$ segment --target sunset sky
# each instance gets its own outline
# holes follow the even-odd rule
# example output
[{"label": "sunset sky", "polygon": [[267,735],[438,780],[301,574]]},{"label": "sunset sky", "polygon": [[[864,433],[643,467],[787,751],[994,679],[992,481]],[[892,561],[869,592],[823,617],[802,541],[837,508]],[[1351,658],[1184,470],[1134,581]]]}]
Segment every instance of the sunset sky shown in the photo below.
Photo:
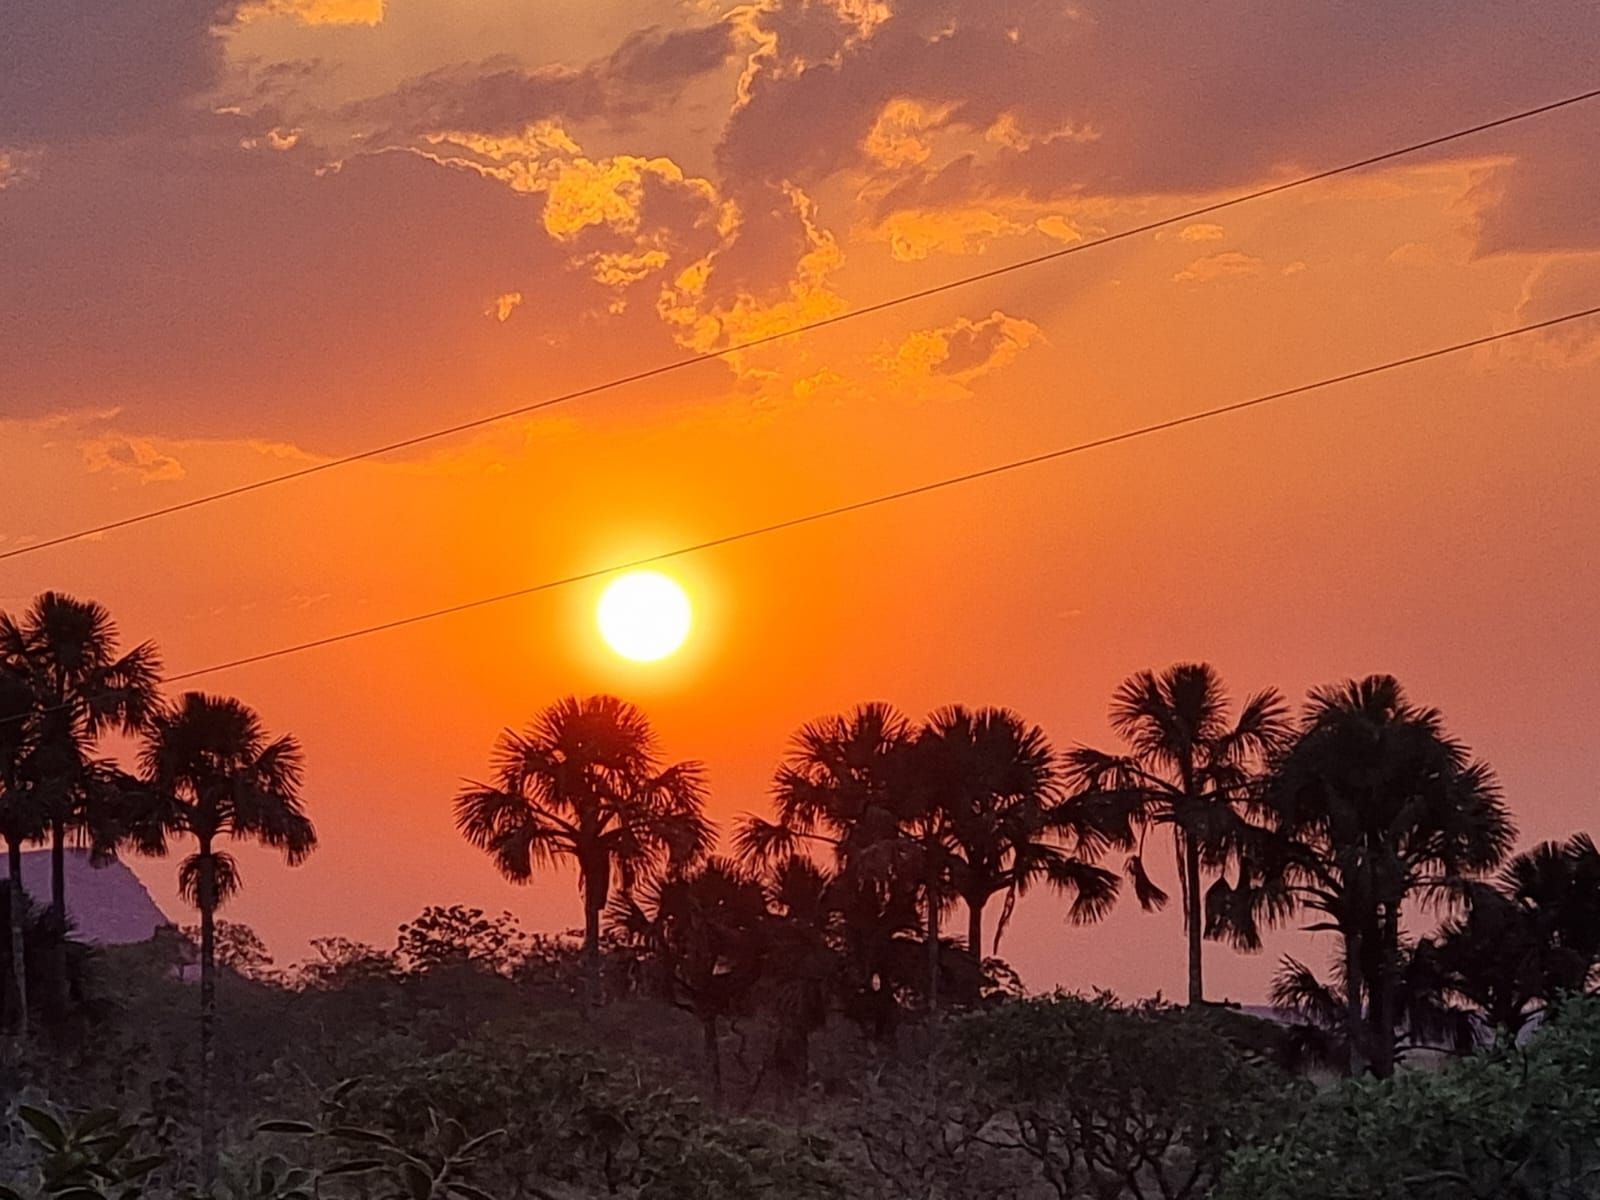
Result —
[{"label": "sunset sky", "polygon": [[[1600,12],[1592,0],[1180,4],[1006,0],[201,0],[18,0],[0,24],[0,551],[787,328],[1600,85]],[[255,926],[285,960],[325,933],[391,944],[395,926],[431,902],[511,909],[534,929],[570,928],[580,917],[570,874],[512,889],[452,829],[449,801],[462,776],[483,775],[495,734],[564,694],[613,691],[647,708],[670,756],[708,762],[718,820],[765,809],[769,774],[796,725],[868,698],[917,714],[950,702],[1015,706],[1066,745],[1108,743],[1106,700],[1132,670],[1204,658],[1240,693],[1391,671],[1499,770],[1525,842],[1600,825],[1600,319],[661,566],[690,594],[696,625],[683,651],[650,665],[617,657],[594,629],[601,580],[204,679],[304,741],[321,850],[295,872],[246,852],[245,892],[223,915]],[[393,456],[0,564],[0,608],[50,587],[106,603],[129,641],[156,638],[173,672],[581,572],[1600,303],[1600,100],[1414,157]],[[1029,983],[1177,994],[1184,980],[1179,916],[1123,907],[1102,927],[1070,929],[1049,897],[1024,904],[1002,950]],[[1213,991],[1255,1002],[1285,948],[1321,963],[1311,939],[1291,931],[1253,958],[1209,950]],[[172,861],[134,866],[167,912],[180,915]]]}]

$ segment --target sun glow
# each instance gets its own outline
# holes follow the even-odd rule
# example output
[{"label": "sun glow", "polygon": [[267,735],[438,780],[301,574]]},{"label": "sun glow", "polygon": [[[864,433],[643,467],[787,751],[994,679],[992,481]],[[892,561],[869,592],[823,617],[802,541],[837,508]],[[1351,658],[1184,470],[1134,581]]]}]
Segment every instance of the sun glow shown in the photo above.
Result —
[{"label": "sun glow", "polygon": [[619,577],[604,590],[597,609],[597,621],[604,640],[618,654],[633,661],[647,662],[659,660],[675,652],[685,641],[693,621],[689,599],[680,585],[666,575],[652,571],[636,571]]}]

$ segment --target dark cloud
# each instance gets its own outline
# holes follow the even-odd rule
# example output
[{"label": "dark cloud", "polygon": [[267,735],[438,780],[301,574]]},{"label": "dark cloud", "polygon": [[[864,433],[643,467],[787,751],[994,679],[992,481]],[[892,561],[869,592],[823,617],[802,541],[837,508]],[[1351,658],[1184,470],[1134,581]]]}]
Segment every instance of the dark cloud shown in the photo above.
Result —
[{"label": "dark cloud", "polygon": [[514,135],[535,122],[556,118],[578,121],[603,117],[623,119],[670,102],[684,85],[724,65],[734,49],[734,28],[724,23],[681,30],[648,29],[631,35],[610,55],[580,69],[557,66],[529,69],[511,56],[448,67],[405,81],[389,93],[353,103],[344,110],[347,118],[373,127],[380,138],[394,138],[448,131],[467,131],[496,136]]},{"label": "dark cloud", "polygon": [[[928,207],[1001,196],[1036,200],[1201,193],[1269,178],[1282,171],[1335,162],[1592,86],[1592,65],[1600,51],[1600,19],[1591,0],[1545,0],[1511,7],[1488,0],[1277,5],[1238,0],[1192,6],[1155,2],[1064,4],[1030,0],[897,0],[888,19],[853,40],[838,39],[838,13],[825,4],[792,0],[761,20],[779,45],[753,80],[749,103],[733,114],[718,157],[730,176],[792,180],[807,186],[846,169],[875,171],[889,184],[886,209]],[[1524,217],[1502,215],[1501,249],[1593,240],[1592,184],[1569,140],[1544,138],[1530,124],[1459,145],[1460,155],[1512,154],[1520,161],[1500,183],[1507,210],[1553,205],[1580,224],[1524,242]],[[867,153],[868,134],[890,101],[915,100],[937,116],[937,127],[978,142],[963,158],[882,171]],[[834,39],[834,48],[814,60],[783,52],[786,32],[809,21]]]},{"label": "dark cloud", "polygon": [[[605,316],[608,351],[603,366],[583,351],[614,295],[542,227],[543,197],[516,192],[499,180],[402,151],[357,156],[330,171],[312,149],[160,147],[141,154],[126,145],[59,161],[36,179],[0,188],[0,378],[6,379],[0,417],[117,407],[128,432],[280,438],[316,448],[337,448],[526,400],[672,352],[671,339],[652,310]],[[500,299],[521,294],[503,322]]]},{"label": "dark cloud", "polygon": [[23,146],[88,137],[126,134],[165,120],[219,81],[224,65],[224,46],[219,30],[233,19],[235,0],[7,0],[0,12],[0,146]]}]

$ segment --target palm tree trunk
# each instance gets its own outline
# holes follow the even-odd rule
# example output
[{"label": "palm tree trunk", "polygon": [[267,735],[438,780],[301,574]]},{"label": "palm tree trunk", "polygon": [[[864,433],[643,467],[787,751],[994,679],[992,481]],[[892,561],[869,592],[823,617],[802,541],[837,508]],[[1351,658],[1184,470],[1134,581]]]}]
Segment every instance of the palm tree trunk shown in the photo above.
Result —
[{"label": "palm tree trunk", "polygon": [[51,883],[52,911],[60,930],[65,931],[67,917],[65,875],[65,850],[66,832],[64,822],[54,818],[51,823]]},{"label": "palm tree trunk", "polygon": [[591,1011],[599,1009],[602,999],[602,988],[600,946],[600,926],[601,908],[590,895],[590,890],[586,886],[584,893],[585,923],[583,953],[586,998],[586,1008]]},{"label": "palm tree trunk", "polygon": [[69,1000],[69,988],[67,974],[67,915],[65,873],[66,867],[66,827],[64,821],[56,817],[51,823],[51,910],[56,932],[49,954],[50,970],[47,992],[57,1018],[65,1016]]},{"label": "palm tree trunk", "polygon": [[1185,902],[1188,949],[1188,1003],[1193,1007],[1204,1003],[1202,964],[1202,939],[1204,920],[1201,910],[1202,898],[1201,888],[1199,847],[1196,838],[1184,835],[1185,875]]},{"label": "palm tree trunk", "polygon": [[1396,1056],[1396,975],[1399,965],[1398,907],[1390,906],[1384,914],[1382,930],[1382,956],[1377,979],[1378,991],[1376,999],[1373,1057],[1373,1072],[1382,1079],[1393,1074]]},{"label": "palm tree trunk", "polygon": [[719,1039],[716,1017],[703,1019],[703,1040],[706,1065],[714,1103],[720,1107],[723,1099],[723,1085]]},{"label": "palm tree trunk", "polygon": [[201,1105],[201,1166],[203,1187],[206,1194],[211,1192],[217,1173],[217,1133],[213,1099],[215,996],[215,940],[214,917],[216,902],[215,862],[208,843],[202,843],[199,896],[200,906],[200,985],[201,1007],[200,1043],[201,1063],[200,1093]]},{"label": "palm tree trunk", "polygon": [[984,956],[983,945],[983,918],[985,902],[984,898],[967,897],[968,919],[967,948],[975,963],[981,967]]},{"label": "palm tree trunk", "polygon": [[926,921],[928,988],[928,1003],[930,1011],[937,1011],[939,1006],[940,944],[941,925],[937,889],[937,873],[931,869],[925,885],[927,910]]},{"label": "palm tree trunk", "polygon": [[28,1005],[24,929],[23,921],[26,898],[22,875],[22,848],[20,840],[7,838],[10,952],[11,960],[11,988],[17,1012],[15,1029],[18,1037],[24,1040],[28,1037]]},{"label": "palm tree trunk", "polygon": [[1353,1079],[1366,1071],[1367,1063],[1364,1047],[1365,1041],[1365,1027],[1362,1002],[1361,939],[1358,933],[1348,931],[1344,934],[1345,952],[1346,1019],[1348,1046],[1348,1073]]}]

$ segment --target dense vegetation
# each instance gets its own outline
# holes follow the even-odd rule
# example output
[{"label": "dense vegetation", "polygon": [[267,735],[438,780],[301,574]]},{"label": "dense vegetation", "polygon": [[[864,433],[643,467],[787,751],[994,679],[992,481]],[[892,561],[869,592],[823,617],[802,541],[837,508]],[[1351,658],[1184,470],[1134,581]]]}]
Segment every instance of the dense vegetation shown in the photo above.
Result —
[{"label": "dense vegetation", "polygon": [[[1586,835],[1513,854],[1514,826],[1493,774],[1387,676],[1314,690],[1299,714],[1272,690],[1232,707],[1214,670],[1194,663],[1133,676],[1112,699],[1117,749],[1055,748],[1043,730],[1009,710],[945,708],[918,722],[877,703],[804,726],[774,773],[772,814],[745,818],[719,838],[699,763],[664,761],[645,714],[613,697],[561,700],[496,745],[487,773],[452,800],[460,832],[513,881],[565,864],[575,868],[586,920],[577,936],[543,936],[473,909],[427,907],[384,949],[326,937],[311,961],[280,968],[253,933],[216,915],[242,884],[227,843],[248,838],[300,862],[317,844],[301,795],[301,751],[236,700],[193,693],[163,698],[154,647],[121,650],[109,613],[50,593],[17,618],[0,615],[0,826],[11,864],[4,911],[1,1198],[173,1196],[491,1198],[850,1197],[1600,1197],[1600,853]],[[1067,923],[1101,920],[1124,893],[1147,909],[1170,902],[1151,853],[1163,842],[1174,851],[1188,1004],[1121,1004],[1109,996],[1026,996],[998,953],[1017,898],[1038,888],[1057,894]],[[34,908],[18,885],[21,847],[79,842],[101,856],[187,851],[177,871],[199,921],[140,946],[91,950],[71,937],[59,852],[48,906]],[[1274,988],[1281,1024],[1205,1002],[1205,942],[1258,950],[1264,928],[1289,921],[1335,933],[1340,949],[1326,974],[1286,958]],[[102,755],[112,731],[137,739],[131,764]]]}]

